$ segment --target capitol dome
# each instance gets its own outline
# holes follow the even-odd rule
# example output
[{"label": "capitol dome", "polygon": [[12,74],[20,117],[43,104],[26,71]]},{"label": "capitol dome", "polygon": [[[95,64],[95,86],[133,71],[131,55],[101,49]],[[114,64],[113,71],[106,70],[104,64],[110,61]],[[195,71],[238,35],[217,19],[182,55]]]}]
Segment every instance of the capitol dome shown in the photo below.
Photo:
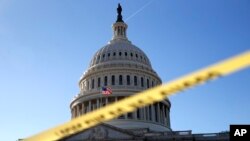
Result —
[{"label": "capitol dome", "polygon": [[99,64],[104,63],[108,63],[116,61],[128,61],[131,63],[138,63],[140,64],[148,67],[151,68],[151,64],[148,58],[142,50],[137,47],[127,40],[123,41],[119,40],[117,41],[111,40],[108,45],[105,46],[98,50],[93,57],[90,63],[90,66],[88,67],[92,67]]},{"label": "capitol dome", "polygon": [[[162,83],[161,79],[153,69],[149,59],[142,50],[134,45],[128,40],[126,31],[128,26],[122,19],[121,13],[118,12],[117,20],[113,25],[113,38],[110,42],[96,52],[90,62],[88,69],[84,72],[79,81],[80,92],[75,96],[70,105],[72,118],[82,115],[111,103],[116,102],[124,98],[149,88],[153,87]],[[169,100],[166,98],[165,100],[153,104],[136,110],[136,111],[128,113],[105,123],[124,129],[141,129],[146,128],[153,131],[171,131],[169,114],[171,105]],[[106,95],[102,94],[102,87],[106,87],[111,88],[112,94]]]}]

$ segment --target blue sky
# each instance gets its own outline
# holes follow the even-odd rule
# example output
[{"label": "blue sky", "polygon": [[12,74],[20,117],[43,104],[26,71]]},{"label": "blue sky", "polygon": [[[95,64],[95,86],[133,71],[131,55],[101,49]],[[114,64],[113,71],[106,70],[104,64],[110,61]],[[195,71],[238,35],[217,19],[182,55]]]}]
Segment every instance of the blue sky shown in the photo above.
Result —
[{"label": "blue sky", "polygon": [[[125,20],[149,2],[145,8],[127,21],[128,26],[128,38],[148,55],[154,68],[164,83],[221,60],[248,50],[250,46],[250,1],[244,0],[237,1],[233,0],[178,0],[174,1],[166,0],[140,0],[134,1],[116,0],[112,1],[82,0],[67,1],[63,0],[22,0],[0,0],[0,104],[1,140],[14,140],[25,137],[49,128],[69,120],[70,116],[69,104],[74,95],[79,91],[77,84],[81,75],[87,68],[93,54],[110,40],[112,36],[111,25],[116,21],[116,11],[117,3],[120,2],[123,8],[123,16]],[[195,133],[205,133],[229,130],[229,124],[250,124],[250,69],[246,69],[208,84],[197,87],[171,97],[172,106],[171,111],[171,125],[173,130],[191,130]]]}]

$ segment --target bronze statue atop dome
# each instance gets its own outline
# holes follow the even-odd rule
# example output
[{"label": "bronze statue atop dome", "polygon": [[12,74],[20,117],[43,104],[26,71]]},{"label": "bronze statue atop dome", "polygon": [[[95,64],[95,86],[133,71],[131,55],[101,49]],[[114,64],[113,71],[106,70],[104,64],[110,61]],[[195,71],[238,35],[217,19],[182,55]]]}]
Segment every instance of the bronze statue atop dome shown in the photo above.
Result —
[{"label": "bronze statue atop dome", "polygon": [[121,12],[122,12],[122,8],[120,4],[121,3],[118,4],[117,13],[118,13],[116,22],[123,22]]}]

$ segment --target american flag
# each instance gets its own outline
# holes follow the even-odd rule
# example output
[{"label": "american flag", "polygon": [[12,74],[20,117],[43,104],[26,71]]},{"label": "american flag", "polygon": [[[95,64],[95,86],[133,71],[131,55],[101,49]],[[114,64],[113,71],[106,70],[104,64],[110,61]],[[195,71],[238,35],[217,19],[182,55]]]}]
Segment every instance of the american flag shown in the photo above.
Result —
[{"label": "american flag", "polygon": [[102,87],[102,94],[107,95],[112,94],[112,89],[108,87]]}]

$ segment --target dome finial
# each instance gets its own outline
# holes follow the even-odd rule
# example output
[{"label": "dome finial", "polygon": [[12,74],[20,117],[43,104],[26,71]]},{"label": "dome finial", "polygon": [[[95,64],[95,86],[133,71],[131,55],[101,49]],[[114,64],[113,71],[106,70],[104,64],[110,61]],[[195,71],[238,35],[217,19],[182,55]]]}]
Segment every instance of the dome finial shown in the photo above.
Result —
[{"label": "dome finial", "polygon": [[122,12],[122,8],[119,2],[118,4],[117,13],[118,13],[116,22],[123,22],[121,12]]},{"label": "dome finial", "polygon": [[117,40],[115,39],[124,40],[128,41],[126,35],[127,24],[123,21],[121,13],[122,13],[122,8],[120,4],[121,3],[118,3],[117,12],[117,18],[116,22],[112,25],[113,31],[113,39],[111,40]]}]

